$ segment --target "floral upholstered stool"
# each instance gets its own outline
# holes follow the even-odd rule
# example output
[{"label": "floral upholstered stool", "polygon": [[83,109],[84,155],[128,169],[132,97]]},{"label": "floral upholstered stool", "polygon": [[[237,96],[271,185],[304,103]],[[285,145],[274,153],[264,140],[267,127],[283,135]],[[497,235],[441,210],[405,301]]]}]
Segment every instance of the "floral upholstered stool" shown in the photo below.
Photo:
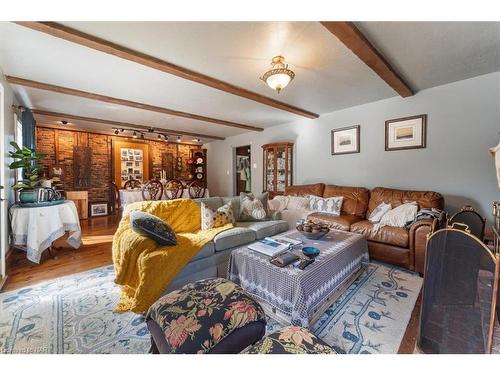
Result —
[{"label": "floral upholstered stool", "polygon": [[336,354],[335,350],[328,345],[305,328],[294,326],[287,326],[265,337],[248,350],[245,352],[248,354]]},{"label": "floral upholstered stool", "polygon": [[239,353],[244,349],[260,340],[265,335],[266,321],[264,312],[260,305],[254,300],[236,284],[226,279],[215,278],[198,281],[187,285],[162,297],[151,306],[146,316],[146,322],[151,334],[151,353],[182,353],[186,354],[201,353],[213,353],[226,354]]}]

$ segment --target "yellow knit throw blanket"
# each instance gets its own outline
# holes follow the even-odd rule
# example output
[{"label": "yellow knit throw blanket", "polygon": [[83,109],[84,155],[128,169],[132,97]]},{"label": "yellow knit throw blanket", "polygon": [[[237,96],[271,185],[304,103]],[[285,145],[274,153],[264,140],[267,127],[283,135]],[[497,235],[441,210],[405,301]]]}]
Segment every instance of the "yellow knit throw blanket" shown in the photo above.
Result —
[{"label": "yellow knit throw blanket", "polygon": [[[189,198],[168,201],[157,201],[139,202],[128,205],[113,239],[113,244],[112,248],[114,267],[116,275],[115,281],[121,288],[121,297],[115,311],[119,312],[132,311],[138,313],[143,313],[158,299],[177,274],[206,243],[213,239],[215,235],[232,227],[232,224],[204,231],[201,230],[201,208]],[[157,216],[169,224],[177,235],[177,246],[160,246],[153,240],[137,233],[131,229],[129,214],[132,210],[141,210]]]}]

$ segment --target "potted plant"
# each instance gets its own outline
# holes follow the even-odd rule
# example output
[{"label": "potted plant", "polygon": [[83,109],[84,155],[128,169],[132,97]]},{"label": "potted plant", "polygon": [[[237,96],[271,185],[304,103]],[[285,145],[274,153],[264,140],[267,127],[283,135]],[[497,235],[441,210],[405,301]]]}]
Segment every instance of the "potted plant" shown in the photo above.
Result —
[{"label": "potted plant", "polygon": [[14,147],[14,151],[9,151],[9,155],[15,160],[9,165],[9,169],[17,169],[21,168],[23,172],[23,180],[19,181],[14,185],[12,186],[14,190],[19,190],[19,200],[23,203],[33,203],[38,201],[38,188],[41,182],[41,179],[38,174],[39,170],[38,162],[46,156],[37,152],[33,149],[24,146],[22,148],[15,142],[9,142]]}]

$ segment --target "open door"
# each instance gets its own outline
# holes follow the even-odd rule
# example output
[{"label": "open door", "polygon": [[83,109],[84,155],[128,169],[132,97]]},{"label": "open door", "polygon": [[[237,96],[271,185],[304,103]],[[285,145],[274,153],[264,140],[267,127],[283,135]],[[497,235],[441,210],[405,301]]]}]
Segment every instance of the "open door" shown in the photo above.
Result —
[{"label": "open door", "polygon": [[238,195],[242,192],[250,193],[252,188],[251,175],[251,145],[245,145],[235,148],[236,155],[234,160],[236,164],[234,169],[236,174],[235,177],[236,195]]}]

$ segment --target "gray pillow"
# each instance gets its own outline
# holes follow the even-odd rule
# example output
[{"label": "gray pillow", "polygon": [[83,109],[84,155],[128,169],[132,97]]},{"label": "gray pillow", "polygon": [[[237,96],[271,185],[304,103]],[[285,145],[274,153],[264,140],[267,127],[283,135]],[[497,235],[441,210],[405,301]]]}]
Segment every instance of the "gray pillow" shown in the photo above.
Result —
[{"label": "gray pillow", "polygon": [[269,216],[268,209],[268,193],[266,192],[255,197],[253,193],[240,193],[240,200],[239,205],[240,209],[239,214],[239,221],[262,221],[267,220]]},{"label": "gray pillow", "polygon": [[172,246],[177,244],[175,233],[167,223],[156,216],[142,211],[135,210],[130,213],[130,224],[132,229],[136,232],[152,239],[161,245],[168,246]]}]

